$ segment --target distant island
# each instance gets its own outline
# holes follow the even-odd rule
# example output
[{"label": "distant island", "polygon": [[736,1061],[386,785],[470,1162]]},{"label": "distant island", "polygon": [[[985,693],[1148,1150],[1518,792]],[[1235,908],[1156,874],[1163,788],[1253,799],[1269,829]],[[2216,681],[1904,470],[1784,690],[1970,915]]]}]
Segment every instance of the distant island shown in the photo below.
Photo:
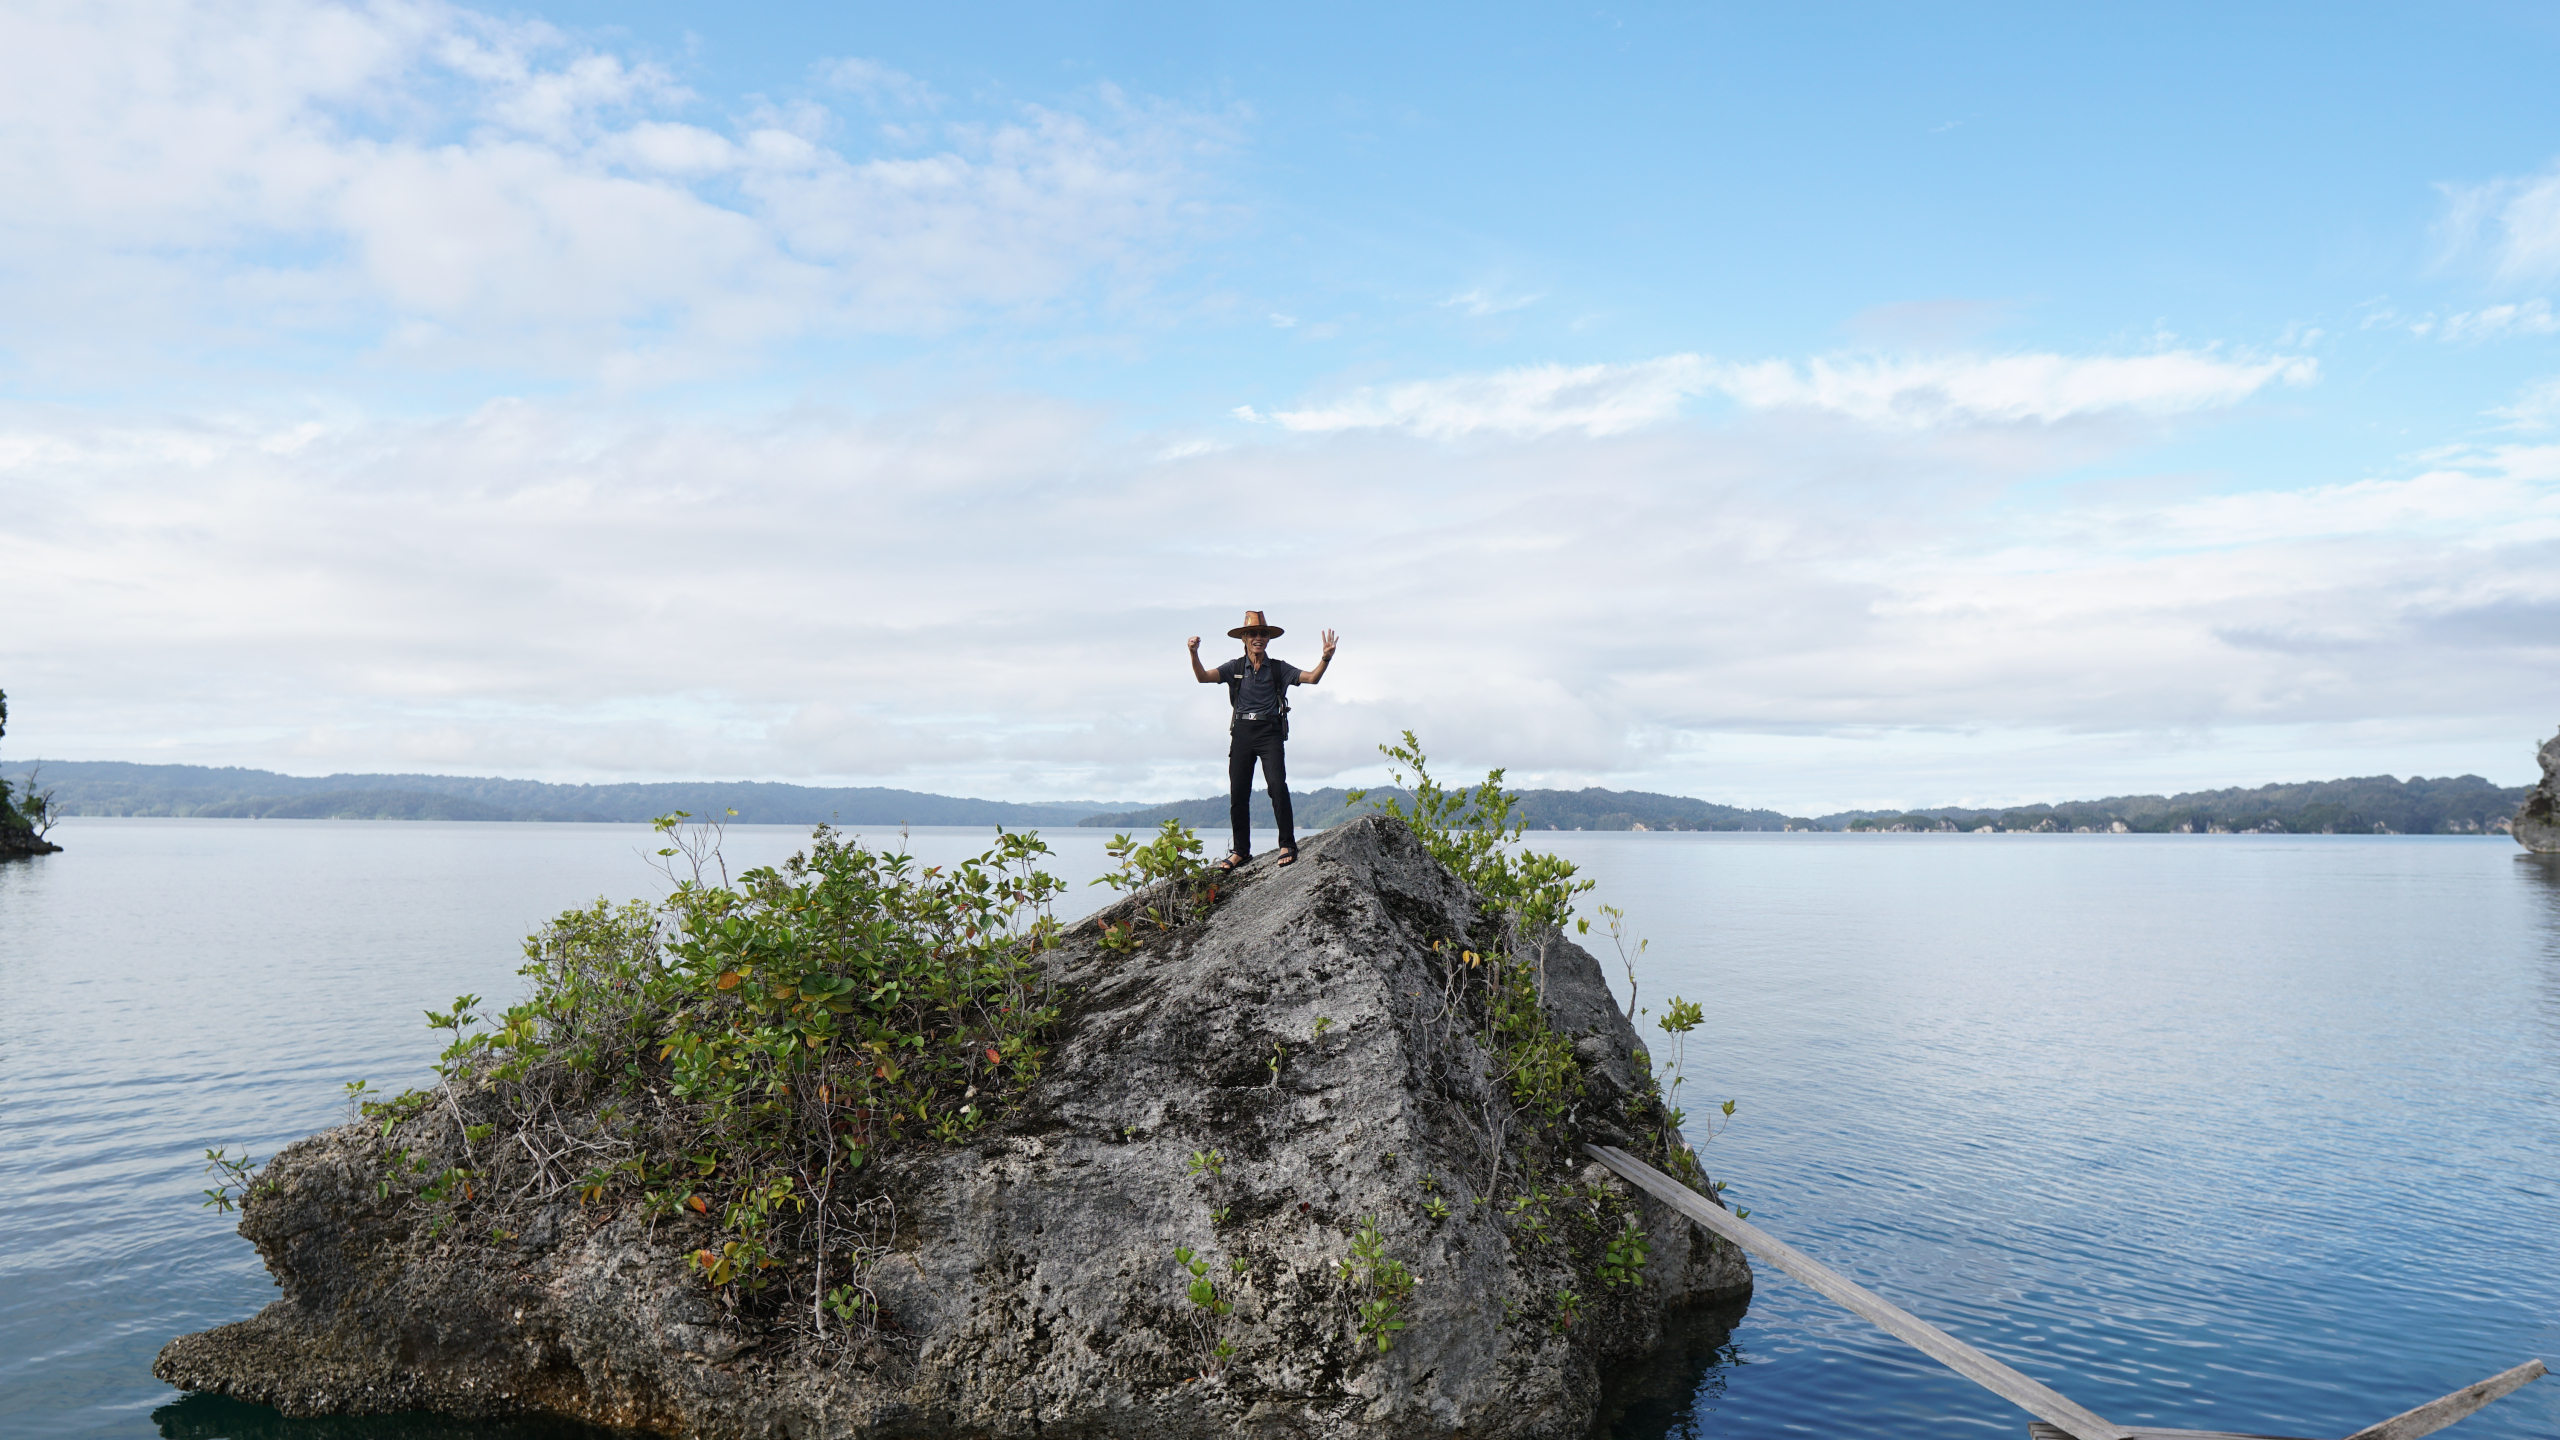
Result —
[{"label": "distant island", "polygon": [[246,768],[45,760],[38,763],[62,815],[83,816],[643,823],[679,809],[706,818],[734,808],[738,823],[760,824],[1064,826],[1105,807],[1088,803],[1020,803],[953,797],[877,787],[830,788],[752,781],[567,785],[501,778],[372,773],[303,777]]},{"label": "distant island", "polygon": [[[245,768],[47,760],[38,763],[59,815],[641,823],[678,809],[706,817],[734,808],[738,823],[858,826],[987,825],[1150,829],[1171,817],[1203,831],[1223,828],[1229,803],[1223,794],[1159,804],[996,801],[875,787],[828,788],[752,781],[566,785],[498,778],[374,773],[303,777]],[[1727,831],[2503,834],[2530,789],[2496,786],[2479,776],[2401,779],[2381,776],[1994,808],[1947,807],[1912,811],[1856,810],[1810,817],[1641,791],[1526,789],[1518,813],[1532,830]],[[1292,793],[1298,823],[1307,831],[1331,827],[1356,813],[1342,787]],[[1252,797],[1256,825],[1272,823],[1266,795]],[[1369,796],[1410,799],[1406,792],[1379,786]]]},{"label": "distant island", "polygon": [[[1590,788],[1578,791],[1521,789],[1518,813],[1530,829],[1544,830],[1784,831],[1829,828],[1819,821],[1763,809],[1744,809],[1685,797]],[[1085,827],[1152,828],[1171,818],[1201,830],[1227,826],[1229,798],[1217,795],[1124,811],[1089,814],[1076,822]],[[1308,793],[1292,792],[1293,815],[1301,829],[1314,830],[1338,824],[1388,796],[1410,803],[1411,793],[1391,786],[1368,789],[1368,801],[1355,809],[1344,788],[1330,787]],[[1273,823],[1268,797],[1257,790],[1252,797],[1254,824],[1267,827]]]},{"label": "distant island", "polygon": [[2531,787],[2498,787],[2477,775],[2402,780],[2386,775],[2185,793],[2172,796],[2145,795],[1998,809],[1945,808],[1908,812],[1856,811],[1821,818],[1824,828],[1896,831],[1992,831],[2160,833],[2259,833],[2504,834]]}]

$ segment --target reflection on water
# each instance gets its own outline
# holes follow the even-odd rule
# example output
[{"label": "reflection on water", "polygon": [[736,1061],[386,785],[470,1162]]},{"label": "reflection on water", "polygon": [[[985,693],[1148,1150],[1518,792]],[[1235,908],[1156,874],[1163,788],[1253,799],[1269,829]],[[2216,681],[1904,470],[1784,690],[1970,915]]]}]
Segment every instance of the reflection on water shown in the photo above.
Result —
[{"label": "reflection on water", "polygon": [[2542,900],[2545,922],[2539,930],[2542,965],[2540,979],[2540,1017],[2554,1057],[2560,1057],[2560,854],[2530,853],[2516,857],[2516,868]]},{"label": "reflection on water", "polygon": [[2515,856],[2513,862],[2520,874],[2525,875],[2544,900],[2552,924],[2541,932],[2543,943],[2550,953],[2560,954],[2560,854],[2528,853]]},{"label": "reflection on water", "polygon": [[633,1440],[634,1433],[602,1429],[556,1418],[462,1419],[419,1413],[372,1416],[330,1416],[288,1419],[272,1408],[194,1392],[151,1412],[150,1418],[164,1440]]},{"label": "reflection on water", "polygon": [[1703,1305],[1665,1316],[1663,1342],[1646,1364],[1627,1366],[1604,1377],[1602,1394],[1592,1440],[1698,1440],[1709,1433],[1706,1420],[1726,1391],[1728,1369],[1748,1363],[1731,1336],[1748,1311],[1748,1298],[1722,1303]]}]

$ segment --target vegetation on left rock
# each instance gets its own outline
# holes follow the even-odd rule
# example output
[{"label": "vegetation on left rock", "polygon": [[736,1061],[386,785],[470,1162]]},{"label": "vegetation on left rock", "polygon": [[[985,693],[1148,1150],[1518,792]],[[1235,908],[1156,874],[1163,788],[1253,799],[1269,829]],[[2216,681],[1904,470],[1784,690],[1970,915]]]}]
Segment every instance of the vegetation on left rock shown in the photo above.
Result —
[{"label": "vegetation on left rock", "polygon": [[451,1036],[436,1065],[445,1085],[376,1101],[349,1087],[382,1152],[382,1199],[431,1207],[426,1232],[504,1247],[545,1207],[637,1208],[650,1223],[685,1226],[694,1269],[735,1316],[823,1343],[867,1343],[883,1324],[868,1278],[895,1233],[892,1202],[875,1177],[880,1159],[906,1146],[954,1144],[980,1129],[1040,1071],[1058,1009],[1037,959],[1059,934],[1050,906],[1063,884],[1039,868],[1048,848],[1033,835],[1001,833],[988,852],[952,867],[924,867],[820,827],[804,854],[729,879],[718,860],[717,831],[676,814],[658,822],[676,887],[662,903],[597,904],[562,914],[526,942],[528,997],[492,1015],[470,994],[426,1018]]},{"label": "vegetation on left rock", "polygon": [[[6,777],[0,777],[0,855],[46,851],[58,848],[45,839],[61,815],[55,788],[42,782],[39,767],[32,767],[15,787]],[[5,736],[8,714],[6,691],[0,691],[0,736]]]}]

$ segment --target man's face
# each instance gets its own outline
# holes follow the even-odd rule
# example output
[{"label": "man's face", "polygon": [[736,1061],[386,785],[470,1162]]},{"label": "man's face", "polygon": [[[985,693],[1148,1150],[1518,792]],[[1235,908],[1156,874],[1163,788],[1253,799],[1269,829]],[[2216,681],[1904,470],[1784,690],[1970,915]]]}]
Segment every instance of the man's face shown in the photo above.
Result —
[{"label": "man's face", "polygon": [[1249,661],[1258,668],[1264,662],[1268,642],[1267,637],[1258,634],[1245,637],[1243,643]]}]

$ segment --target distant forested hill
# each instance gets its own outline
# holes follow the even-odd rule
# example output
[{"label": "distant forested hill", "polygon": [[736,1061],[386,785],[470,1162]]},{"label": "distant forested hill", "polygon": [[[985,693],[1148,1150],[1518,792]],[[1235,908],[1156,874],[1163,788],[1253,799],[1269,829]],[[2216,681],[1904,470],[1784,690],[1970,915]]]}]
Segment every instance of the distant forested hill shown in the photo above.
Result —
[{"label": "distant forested hill", "polygon": [[2004,831],[2107,831],[2119,823],[2132,832],[2214,833],[2219,832],[2457,834],[2501,833],[2529,788],[2501,788],[2476,775],[2402,780],[2385,775],[2184,793],[2173,796],[2145,795],[1996,809],[1941,808],[1911,812],[1852,811],[1821,817],[1823,827],[1838,829],[1972,830],[1987,826]]},{"label": "distant forested hill", "polygon": [[347,774],[305,778],[243,768],[105,762],[39,761],[67,815],[643,822],[678,809],[706,817],[734,807],[739,823],[879,825],[1069,825],[1103,805],[1018,803],[951,797],[884,788],[826,788],[748,781],[603,785],[561,785],[525,780],[402,774]]},{"label": "distant forested hill", "polygon": [[[1684,797],[1593,788],[1579,791],[1521,790],[1519,813],[1530,829],[1576,830],[1779,830],[1815,828],[1815,821],[1787,817],[1773,811],[1742,809]],[[1121,812],[1089,815],[1078,824],[1119,829],[1151,828],[1175,817],[1198,830],[1220,830],[1228,824],[1228,798],[1220,795]],[[1309,793],[1291,791],[1293,816],[1301,830],[1313,830],[1335,825],[1353,814],[1345,789],[1328,788]],[[1273,822],[1267,795],[1257,789],[1252,798],[1255,825],[1268,828]],[[1411,793],[1390,786],[1369,790],[1370,800],[1392,795],[1409,805]]]},{"label": "distant forested hill", "polygon": [[[65,815],[643,822],[676,809],[707,817],[733,807],[741,823],[1066,826],[1145,829],[1173,817],[1214,837],[1228,823],[1225,795],[1154,805],[1001,802],[881,788],[823,788],[761,782],[681,782],[595,786],[491,778],[393,774],[298,777],[251,769],[44,760],[37,763]],[[2479,834],[2500,832],[2528,791],[2494,786],[2480,776],[2399,779],[2388,775],[2158,796],[2146,795],[1991,809],[1948,807],[1908,812],[1860,810],[1807,819],[1670,795],[1597,789],[1520,791],[1520,814],[1531,829],[1577,830],[2004,830],[2257,831],[2295,833]],[[1293,792],[1297,824],[1310,831],[1339,823],[1352,813],[1345,789]],[[1252,800],[1256,825],[1271,825],[1268,799],[1257,789]],[[1410,801],[1409,792],[1381,787],[1369,793]]]}]

